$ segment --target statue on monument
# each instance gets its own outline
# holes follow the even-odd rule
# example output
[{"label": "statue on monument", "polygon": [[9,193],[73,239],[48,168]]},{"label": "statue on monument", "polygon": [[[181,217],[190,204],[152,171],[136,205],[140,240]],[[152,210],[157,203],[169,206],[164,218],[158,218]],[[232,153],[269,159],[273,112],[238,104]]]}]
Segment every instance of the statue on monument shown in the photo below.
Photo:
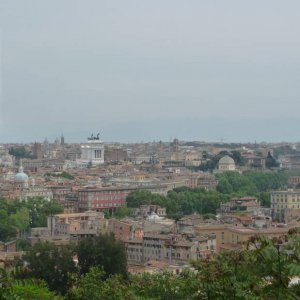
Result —
[{"label": "statue on monument", "polygon": [[91,137],[88,137],[88,140],[99,140],[100,138],[100,133],[98,133],[97,136],[94,136],[94,134],[91,134]]}]

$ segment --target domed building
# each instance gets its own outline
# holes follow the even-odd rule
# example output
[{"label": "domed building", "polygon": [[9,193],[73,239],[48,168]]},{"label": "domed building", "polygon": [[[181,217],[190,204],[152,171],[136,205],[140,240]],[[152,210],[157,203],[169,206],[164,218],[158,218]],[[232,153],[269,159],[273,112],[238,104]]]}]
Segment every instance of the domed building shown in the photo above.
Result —
[{"label": "domed building", "polygon": [[28,176],[26,173],[24,173],[22,165],[21,165],[17,174],[15,175],[14,180],[14,184],[16,189],[19,189],[28,188],[29,177]]},{"label": "domed building", "polygon": [[219,160],[218,165],[218,170],[221,171],[235,171],[236,169],[235,163],[233,159],[230,156],[226,155]]}]

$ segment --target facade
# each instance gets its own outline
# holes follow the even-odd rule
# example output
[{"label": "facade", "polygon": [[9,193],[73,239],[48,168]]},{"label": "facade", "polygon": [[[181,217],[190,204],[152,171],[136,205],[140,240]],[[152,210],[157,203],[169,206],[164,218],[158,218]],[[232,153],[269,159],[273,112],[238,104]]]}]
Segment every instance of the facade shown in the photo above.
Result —
[{"label": "facade", "polygon": [[271,193],[271,208],[272,218],[282,222],[286,221],[285,218],[285,213],[287,209],[291,210],[295,209],[300,209],[300,190],[290,190],[286,191],[275,191]]},{"label": "facade", "polygon": [[286,155],[279,157],[279,160],[281,168],[287,169],[289,170],[293,170],[297,171],[300,170],[300,155],[298,154],[292,154],[290,155]]},{"label": "facade", "polygon": [[54,198],[51,190],[41,186],[30,186],[29,188],[25,189],[23,189],[20,195],[20,198],[23,200],[27,200],[28,198],[39,197],[49,201]]},{"label": "facade", "polygon": [[233,198],[229,201],[224,203],[221,203],[220,206],[219,212],[222,213],[229,213],[235,211],[237,211],[254,212],[258,210],[260,206],[257,200],[257,198],[253,197],[242,197],[238,198]]},{"label": "facade", "polygon": [[141,238],[135,238],[133,239],[128,239],[124,240],[125,248],[126,250],[128,263],[133,264],[139,264],[143,263],[143,239]]},{"label": "facade", "polygon": [[133,232],[132,225],[126,222],[120,220],[114,219],[110,219],[109,221],[108,228],[108,232],[113,233],[113,234],[117,240],[128,239],[132,238],[133,236]]},{"label": "facade", "polygon": [[113,147],[115,148],[109,147],[105,147],[105,162],[110,163],[114,163],[122,161],[127,161],[128,159],[128,155],[126,149],[123,149],[119,147]]},{"label": "facade", "polygon": [[[126,198],[129,193],[141,188],[136,186],[132,187],[114,187],[92,188],[82,188],[77,191],[78,199],[78,207],[79,211],[92,210],[97,210],[99,211],[108,210],[112,212],[116,210],[117,207],[124,206],[126,203]],[[159,185],[155,186],[142,187],[142,189],[148,190],[153,193],[158,194],[166,194],[166,187]]]},{"label": "facade", "polygon": [[124,206],[126,203],[126,198],[128,194],[136,189],[135,188],[110,187],[112,188],[86,188],[77,190],[78,198],[78,207],[79,211],[94,210],[101,211],[106,210],[115,211],[117,207]]},{"label": "facade", "polygon": [[170,263],[175,263],[184,264],[188,263],[192,260],[211,257],[215,253],[216,247],[216,239],[215,235],[208,235],[197,238],[190,240],[185,239],[182,235],[178,234],[168,234],[146,233],[143,238],[142,247],[143,253],[142,260],[145,264],[145,262],[154,260],[158,261],[162,261]]},{"label": "facade", "polygon": [[214,234],[216,237],[216,251],[218,252],[222,250],[238,250],[246,248],[247,243],[251,237],[258,236],[265,236],[269,238],[276,238],[286,236],[291,229],[295,229],[298,225],[296,227],[290,226],[282,226],[266,228],[246,228],[243,226],[237,226],[221,224],[217,224],[215,225],[195,226],[195,232],[200,236],[207,234]]},{"label": "facade", "polygon": [[194,174],[190,176],[189,180],[189,184],[188,184],[190,188],[199,188],[207,190],[215,190],[218,183],[214,175],[212,174],[206,173],[203,173],[199,174]]},{"label": "facade", "polygon": [[63,170],[65,166],[65,161],[62,159],[58,159],[54,158],[48,159],[44,158],[42,159],[23,159],[22,161],[23,167],[24,165],[25,170],[29,170],[33,172],[35,172],[40,169],[43,168],[45,168],[53,170],[61,171]]},{"label": "facade", "polygon": [[142,205],[138,208],[136,208],[134,209],[132,214],[136,217],[141,216],[141,217],[145,217],[149,216],[153,212],[159,216],[160,217],[165,217],[166,215],[166,208],[163,208],[157,205],[149,204],[151,205]]},{"label": "facade", "polygon": [[292,176],[288,178],[288,186],[294,188],[298,186],[299,185],[300,187],[300,176]]},{"label": "facade", "polygon": [[245,160],[245,164],[249,167],[253,169],[264,170],[266,167],[266,158],[262,156],[256,155],[243,155],[243,159]]},{"label": "facade", "polygon": [[77,160],[77,163],[79,167],[86,167],[90,164],[92,165],[90,166],[95,166],[99,165],[104,164],[104,143],[99,139],[99,135],[98,133],[97,137],[90,137],[87,142],[81,145],[81,158]]},{"label": "facade", "polygon": [[93,236],[98,234],[104,232],[106,225],[106,220],[102,212],[88,211],[83,213],[59,214],[55,215],[52,217],[48,217],[48,227],[50,230],[50,236],[66,236],[74,238]]}]

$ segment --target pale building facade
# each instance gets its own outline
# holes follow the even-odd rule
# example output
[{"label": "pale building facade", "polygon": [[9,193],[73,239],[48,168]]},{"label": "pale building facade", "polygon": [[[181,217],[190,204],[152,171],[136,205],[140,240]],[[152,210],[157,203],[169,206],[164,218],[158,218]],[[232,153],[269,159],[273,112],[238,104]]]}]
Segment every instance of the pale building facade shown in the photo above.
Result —
[{"label": "pale building facade", "polygon": [[77,163],[79,167],[86,167],[90,164],[91,166],[95,166],[99,165],[104,164],[104,144],[99,138],[99,136],[95,137],[91,137],[90,139],[89,137],[87,142],[81,145],[81,158],[77,160]]},{"label": "pale building facade", "polygon": [[286,210],[295,210],[300,209],[300,190],[290,190],[286,191],[275,191],[271,193],[271,205],[272,217],[280,221],[285,221],[285,214]]}]

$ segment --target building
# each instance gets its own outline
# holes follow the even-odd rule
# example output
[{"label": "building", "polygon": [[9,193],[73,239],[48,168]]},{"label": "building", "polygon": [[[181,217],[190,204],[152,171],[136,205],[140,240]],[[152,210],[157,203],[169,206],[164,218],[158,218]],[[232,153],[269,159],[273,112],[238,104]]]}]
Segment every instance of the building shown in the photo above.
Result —
[{"label": "building", "polygon": [[128,194],[137,188],[117,187],[106,187],[104,188],[82,188],[77,191],[78,197],[78,207],[79,211],[94,210],[100,211],[107,210],[112,212],[116,210],[116,208],[121,206],[125,206],[126,202],[126,198]]},{"label": "building", "polygon": [[145,217],[149,216],[153,212],[159,216],[160,217],[165,217],[166,215],[166,208],[163,208],[157,205],[149,204],[151,205],[142,205],[138,208],[133,209],[133,213],[132,213],[135,217],[142,216],[140,217]]},{"label": "building", "polygon": [[29,198],[40,197],[44,199],[45,200],[49,201],[53,199],[53,195],[51,190],[46,188],[42,186],[38,186],[32,185],[27,188],[22,190],[22,191],[20,195],[20,199],[25,200],[26,200]]},{"label": "building", "polygon": [[93,135],[89,138],[87,142],[81,145],[81,158],[77,160],[77,163],[79,167],[97,166],[98,165],[104,164],[104,144],[99,138],[99,133],[95,138]]},{"label": "building", "polygon": [[188,186],[191,188],[199,188],[207,190],[215,190],[218,183],[214,175],[213,174],[205,173],[202,173],[198,174],[194,174],[190,176]]},{"label": "building", "polygon": [[34,243],[38,241],[44,240],[59,239],[68,241],[73,240],[77,240],[81,238],[98,235],[98,234],[106,232],[107,225],[107,221],[104,217],[103,212],[87,211],[82,213],[60,214],[49,216],[47,222],[47,227],[36,228],[32,228],[31,233],[31,242]]},{"label": "building", "polygon": [[300,170],[300,154],[289,154],[291,155],[286,155],[280,156],[278,160],[279,160],[281,168],[287,169],[293,171],[293,170],[297,171]]},{"label": "building", "polygon": [[95,210],[99,211],[108,210],[111,212],[115,211],[118,207],[126,205],[126,198],[129,193],[134,191],[138,189],[143,189],[148,190],[153,193],[162,194],[166,194],[166,187],[158,185],[157,186],[137,187],[138,186],[130,187],[114,187],[92,188],[88,187],[86,188],[82,188],[77,190],[78,200],[78,207],[79,211],[91,210]]},{"label": "building", "polygon": [[22,162],[23,167],[24,165],[25,170],[30,170],[31,172],[35,172],[40,169],[43,168],[59,171],[63,170],[65,167],[65,161],[62,159],[48,159],[44,158],[42,159],[23,159]]},{"label": "building", "polygon": [[293,210],[300,209],[300,190],[289,190],[285,191],[273,191],[271,194],[271,210],[272,218],[277,220],[281,222],[285,222],[285,213],[286,213],[288,209]]},{"label": "building", "polygon": [[246,165],[251,168],[254,169],[264,170],[266,167],[266,158],[262,156],[256,155],[244,155],[242,156],[244,160]]},{"label": "building", "polygon": [[42,145],[39,143],[34,143],[33,148],[33,158],[36,159],[42,159],[43,157]]},{"label": "building", "polygon": [[254,212],[258,210],[260,206],[257,200],[257,198],[253,197],[239,197],[237,198],[233,198],[229,201],[224,203],[221,203],[220,206],[219,212],[222,213],[228,213],[236,211],[253,212]]},{"label": "building", "polygon": [[265,236],[269,238],[277,238],[287,236],[289,231],[296,228],[300,225],[291,226],[287,226],[283,225],[275,227],[263,228],[245,228],[244,226],[238,225],[239,226],[220,224],[207,224],[205,225],[195,226],[195,232],[200,236],[208,234],[212,234],[216,236],[216,252],[227,250],[238,250],[245,249],[250,238],[256,236]]},{"label": "building", "polygon": [[204,235],[198,238],[190,239],[185,239],[182,235],[178,234],[165,234],[149,233],[144,235],[143,240],[143,261],[145,262],[151,260],[165,261],[171,263],[179,263],[183,264],[188,263],[192,260],[211,257],[215,253],[216,247],[216,238],[214,234],[208,235]]},{"label": "building", "polygon": [[116,163],[122,161],[126,161],[129,159],[128,156],[126,149],[123,149],[119,147],[105,147],[105,162],[110,163]]},{"label": "building", "polygon": [[143,239],[141,238],[134,238],[132,239],[125,239],[123,240],[125,247],[127,255],[127,260],[129,264],[139,264],[143,263]]},{"label": "building", "polygon": [[235,171],[236,169],[235,163],[233,159],[229,156],[227,155],[223,157],[219,160],[218,166],[218,170],[222,172],[225,171]]},{"label": "building", "polygon": [[108,232],[113,233],[116,239],[121,240],[129,239],[142,238],[144,235],[144,231],[143,227],[139,223],[135,222],[132,220],[124,220],[110,219],[108,223]]},{"label": "building", "polygon": [[288,178],[288,186],[292,188],[300,187],[300,176],[292,176]]}]

